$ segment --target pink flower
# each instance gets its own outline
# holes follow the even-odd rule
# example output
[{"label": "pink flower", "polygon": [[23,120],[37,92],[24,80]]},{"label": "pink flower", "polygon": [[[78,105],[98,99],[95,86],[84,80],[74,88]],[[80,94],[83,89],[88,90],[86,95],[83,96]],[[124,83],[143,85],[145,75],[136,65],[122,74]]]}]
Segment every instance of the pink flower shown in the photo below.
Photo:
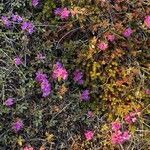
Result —
[{"label": "pink flower", "polygon": [[112,132],[111,138],[111,142],[114,144],[122,144],[130,139],[131,136],[128,131],[122,132],[119,130],[117,131],[113,133]]},{"label": "pink flower", "polygon": [[27,146],[22,149],[24,150],[34,150],[33,147],[29,147]]},{"label": "pink flower", "polygon": [[108,41],[113,42],[115,40],[115,36],[111,34],[110,33],[107,37]]},{"label": "pink flower", "polygon": [[118,122],[112,122],[112,129],[113,131],[117,131],[121,128],[121,124]]},{"label": "pink flower", "polygon": [[9,98],[3,103],[7,106],[12,106],[14,104],[14,100],[11,98]]},{"label": "pink flower", "polygon": [[114,144],[122,144],[124,140],[123,141],[122,132],[120,130],[114,133],[112,133],[111,138],[111,142]]},{"label": "pink flower", "polygon": [[67,70],[63,67],[61,63],[58,62],[54,65],[53,70],[53,75],[52,75],[54,79],[57,79],[57,77],[59,81],[61,79],[66,80],[68,76]]},{"label": "pink flower", "polygon": [[146,94],[150,94],[150,89],[146,89],[145,92]]},{"label": "pink flower", "polygon": [[67,8],[64,8],[61,13],[60,16],[61,19],[68,19],[70,12]]},{"label": "pink flower", "polygon": [[15,57],[14,59],[14,63],[17,65],[23,64],[22,63],[22,62],[20,58],[19,57]]},{"label": "pink flower", "polygon": [[137,118],[136,117],[136,113],[130,112],[132,113],[130,113],[124,117],[125,120],[127,124],[130,124],[136,122]]},{"label": "pink flower", "polygon": [[146,16],[144,22],[145,25],[149,28],[150,28],[150,15],[148,16]]},{"label": "pink flower", "polygon": [[131,119],[131,120],[133,123],[137,121],[137,119],[135,115],[133,117],[130,113]]},{"label": "pink flower", "polygon": [[94,135],[93,131],[88,130],[88,132],[87,130],[84,134],[87,141],[92,140]]},{"label": "pink flower", "polygon": [[130,115],[126,115],[124,119],[125,119],[126,123],[131,124],[132,122]]},{"label": "pink flower", "polygon": [[62,20],[67,19],[68,19],[70,12],[67,8],[58,8],[54,11],[55,15],[58,15]]},{"label": "pink flower", "polygon": [[130,37],[133,32],[131,28],[126,28],[123,33],[123,36],[127,38]]},{"label": "pink flower", "polygon": [[123,140],[124,141],[125,141],[129,140],[131,136],[128,131],[124,131],[126,132],[123,132],[122,136]]},{"label": "pink flower", "polygon": [[104,42],[100,42],[98,45],[98,48],[103,51],[104,51],[108,48],[108,44]]}]

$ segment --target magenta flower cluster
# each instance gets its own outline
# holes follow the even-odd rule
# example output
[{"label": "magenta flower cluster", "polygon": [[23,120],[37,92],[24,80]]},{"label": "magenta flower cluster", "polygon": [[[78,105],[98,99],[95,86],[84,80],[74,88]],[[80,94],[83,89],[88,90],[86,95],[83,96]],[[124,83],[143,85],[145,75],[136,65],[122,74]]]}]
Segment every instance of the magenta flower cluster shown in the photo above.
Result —
[{"label": "magenta flower cluster", "polygon": [[123,33],[123,36],[127,38],[129,38],[133,32],[133,30],[129,27],[130,28],[126,28]]},{"label": "magenta flower cluster", "polygon": [[121,126],[120,122],[113,122],[112,125],[112,129],[111,142],[114,144],[122,144],[127,141],[131,138],[131,136],[128,131],[121,131],[120,128],[121,130]]},{"label": "magenta flower cluster", "polygon": [[8,28],[8,27],[11,28],[12,26],[12,24],[21,24],[21,28],[23,32],[24,31],[30,34],[32,34],[34,32],[34,28],[35,28],[33,24],[32,23],[28,21],[24,21],[22,17],[17,14],[12,14],[11,17],[3,16],[2,15],[1,19],[5,27]]},{"label": "magenta flower cluster", "polygon": [[98,45],[99,50],[104,51],[108,48],[108,44],[107,43],[102,41],[103,42],[99,42]]},{"label": "magenta flower cluster", "polygon": [[[118,121],[116,121],[111,124],[112,125],[111,130],[112,128],[111,142],[114,144],[122,144],[130,139],[131,136],[128,131],[121,132],[123,131],[119,130],[121,129],[121,123]],[[131,112],[124,117],[124,118],[126,125],[128,125],[136,122],[137,120],[137,116],[140,115],[140,111],[138,110],[134,111],[136,112]]]},{"label": "magenta flower cluster", "polygon": [[145,17],[144,23],[147,28],[150,28],[150,15],[149,15]]},{"label": "magenta flower cluster", "polygon": [[84,134],[85,137],[87,141],[88,141],[92,140],[94,136],[94,132],[90,130],[87,130]]},{"label": "magenta flower cluster", "polygon": [[122,144],[130,139],[131,136],[130,135],[128,131],[122,132],[119,130],[117,132],[116,130],[113,134],[112,132],[111,140],[113,144]]},{"label": "magenta flower cluster", "polygon": [[[35,80],[39,83],[40,83],[41,89],[41,90],[43,93],[43,97],[47,97],[51,92],[51,85],[48,80],[47,78],[48,78],[46,74],[45,74],[40,71],[39,70],[36,74]],[[59,61],[54,64],[52,74],[52,78],[56,80],[57,78],[59,82],[61,80],[66,80],[68,77],[68,73],[67,71],[62,64],[62,63],[59,62]],[[79,84],[83,84],[83,73],[78,69],[76,69],[73,73],[73,78],[74,82]],[[85,91],[84,89],[80,95],[80,99],[83,101],[88,101],[90,98],[89,94],[90,96],[89,90],[86,89]]]},{"label": "magenta flower cluster", "polygon": [[43,72],[39,71],[36,73],[36,77],[35,80],[40,83],[42,94],[43,92],[42,96],[44,97],[47,97],[51,92],[51,85],[48,80],[47,77],[47,75],[42,73]]},{"label": "magenta flower cluster", "polygon": [[131,112],[124,117],[124,119],[127,124],[131,124],[136,122],[137,120],[137,116],[141,113],[137,111],[138,112]]},{"label": "magenta flower cluster", "polygon": [[105,36],[106,40],[104,41],[99,41],[97,45],[97,48],[101,51],[106,51],[104,50],[108,49],[108,42],[114,42],[115,38],[115,35],[111,34],[109,34]]},{"label": "magenta flower cluster", "polygon": [[110,34],[106,37],[108,41],[113,42],[115,39],[115,35],[111,34]]},{"label": "magenta flower cluster", "polygon": [[67,71],[60,62],[56,62],[56,64],[54,64],[52,77],[55,79],[62,80],[60,79],[66,80],[68,76],[68,72]]},{"label": "magenta flower cluster", "polygon": [[[97,47],[100,51],[106,51],[104,50],[108,49],[108,41],[113,42],[115,40],[115,36],[112,34],[110,34],[106,36],[106,41],[102,41],[98,42]],[[122,33],[124,37],[128,38],[132,35],[133,31],[130,27],[128,28],[127,28],[122,32],[124,33]]]}]

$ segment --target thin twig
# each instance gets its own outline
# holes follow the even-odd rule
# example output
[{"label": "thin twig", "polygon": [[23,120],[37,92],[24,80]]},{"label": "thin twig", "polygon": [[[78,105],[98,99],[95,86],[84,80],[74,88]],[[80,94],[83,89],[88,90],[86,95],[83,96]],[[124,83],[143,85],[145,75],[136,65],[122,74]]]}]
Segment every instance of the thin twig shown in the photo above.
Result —
[{"label": "thin twig", "polygon": [[79,28],[76,28],[68,32],[63,36],[61,37],[56,46],[56,50],[58,48],[59,44],[62,40],[64,38],[72,32],[74,32],[80,29],[82,27],[77,27]]}]

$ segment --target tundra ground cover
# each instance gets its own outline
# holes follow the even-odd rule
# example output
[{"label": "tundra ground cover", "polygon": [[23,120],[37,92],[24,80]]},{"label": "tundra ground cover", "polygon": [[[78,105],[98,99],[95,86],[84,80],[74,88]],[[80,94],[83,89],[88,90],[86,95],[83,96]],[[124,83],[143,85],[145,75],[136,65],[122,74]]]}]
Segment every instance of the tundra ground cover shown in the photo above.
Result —
[{"label": "tundra ground cover", "polygon": [[148,150],[150,147],[150,124],[149,120],[150,104],[149,106],[150,88],[149,72],[150,66],[149,61],[150,55],[149,51],[150,43],[150,3],[146,0],[86,0],[23,0],[6,1],[2,0],[0,5],[1,19],[0,39],[1,43],[0,54],[0,86],[1,90],[0,95],[0,149],[5,150],[13,149],[18,150],[46,150],[50,149],[95,150],[130,150],[135,149]]}]

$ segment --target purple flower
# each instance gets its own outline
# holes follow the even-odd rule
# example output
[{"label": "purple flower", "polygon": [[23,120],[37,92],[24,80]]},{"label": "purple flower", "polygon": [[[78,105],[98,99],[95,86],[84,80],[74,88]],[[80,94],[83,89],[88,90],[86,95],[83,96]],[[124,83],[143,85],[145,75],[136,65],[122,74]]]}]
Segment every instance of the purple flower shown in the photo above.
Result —
[{"label": "purple flower", "polygon": [[79,84],[83,84],[83,79],[82,81],[83,73],[79,70],[78,69],[74,71],[73,74],[74,77],[73,78],[74,81]]},{"label": "purple flower", "polygon": [[129,37],[130,37],[133,32],[131,28],[126,28],[123,33],[124,37],[128,38]]},{"label": "purple flower", "polygon": [[34,25],[30,22],[23,22],[21,28],[23,31],[27,31],[30,35],[31,34],[34,32]]},{"label": "purple flower", "polygon": [[32,0],[32,4],[34,8],[35,7],[39,4],[39,0]]},{"label": "purple flower", "polygon": [[47,79],[47,75],[42,73],[43,72],[39,71],[36,73],[36,78],[35,79],[36,81],[41,83],[45,80]]},{"label": "purple flower", "polygon": [[82,100],[85,100],[86,101],[90,99],[89,94],[89,90],[84,90],[80,96],[81,101]]},{"label": "purple flower", "polygon": [[1,17],[3,24],[7,27],[8,27],[12,24],[11,23],[8,17],[4,16]]},{"label": "purple flower", "polygon": [[4,103],[4,105],[8,106],[12,106],[14,104],[14,100],[12,98],[8,98]]},{"label": "purple flower", "polygon": [[46,97],[51,93],[51,85],[47,79],[46,79],[42,81],[44,82],[41,83],[41,90],[43,93],[43,95],[41,96]]},{"label": "purple flower", "polygon": [[61,64],[58,60],[58,62],[56,62],[55,66],[56,68],[60,68],[63,67],[62,62]]},{"label": "purple flower", "polygon": [[54,10],[54,14],[59,16],[60,14],[61,16],[62,8],[57,8]]},{"label": "purple flower", "polygon": [[41,89],[41,90],[43,94],[43,95],[41,96],[46,97],[51,93],[51,85],[47,79],[47,75],[42,73],[43,72],[39,71],[36,73],[36,77],[35,80],[40,83]]},{"label": "purple flower", "polygon": [[20,65],[22,62],[20,58],[19,57],[15,57],[14,59],[14,63],[17,65]]},{"label": "purple flower", "polygon": [[23,22],[21,28],[23,30],[27,30],[29,23],[30,22]]},{"label": "purple flower", "polygon": [[16,132],[20,131],[23,127],[23,123],[21,119],[18,120],[12,124],[12,129],[15,133]]},{"label": "purple flower", "polygon": [[22,17],[16,14],[13,14],[12,17],[12,21],[17,22],[19,23],[23,21]]}]

